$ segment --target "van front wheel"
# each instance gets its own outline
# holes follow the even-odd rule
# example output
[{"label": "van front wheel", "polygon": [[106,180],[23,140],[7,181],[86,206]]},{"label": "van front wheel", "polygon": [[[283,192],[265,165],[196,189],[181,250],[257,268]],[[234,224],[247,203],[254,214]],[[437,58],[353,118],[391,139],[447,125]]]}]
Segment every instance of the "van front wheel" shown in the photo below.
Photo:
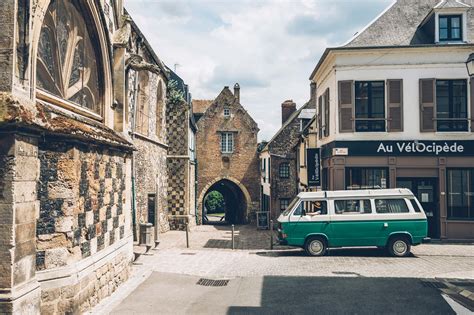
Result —
[{"label": "van front wheel", "polygon": [[391,238],[388,245],[388,249],[390,254],[395,257],[405,257],[409,255],[410,254],[411,246],[410,242],[407,237],[399,236],[398,236]]},{"label": "van front wheel", "polygon": [[306,253],[310,256],[323,256],[326,254],[327,248],[326,242],[323,238],[319,237],[312,237],[308,238],[305,244],[305,249]]}]

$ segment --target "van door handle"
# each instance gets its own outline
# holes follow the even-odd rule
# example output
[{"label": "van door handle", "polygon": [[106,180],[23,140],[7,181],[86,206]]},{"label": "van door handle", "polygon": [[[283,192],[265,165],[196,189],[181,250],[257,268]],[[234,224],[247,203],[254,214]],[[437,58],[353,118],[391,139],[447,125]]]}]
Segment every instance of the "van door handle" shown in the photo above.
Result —
[{"label": "van door handle", "polygon": [[388,223],[384,222],[386,223],[383,223],[383,227],[386,228],[388,228]]}]

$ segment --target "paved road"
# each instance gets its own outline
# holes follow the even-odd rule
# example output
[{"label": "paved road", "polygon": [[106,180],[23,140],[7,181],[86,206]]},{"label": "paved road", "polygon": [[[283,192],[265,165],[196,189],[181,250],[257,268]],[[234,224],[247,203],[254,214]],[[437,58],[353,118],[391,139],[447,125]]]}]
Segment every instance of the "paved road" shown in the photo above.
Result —
[{"label": "paved road", "polygon": [[[150,256],[141,256],[133,269],[133,278],[109,299],[96,309],[94,313],[131,314],[215,314],[274,313],[278,314],[297,313],[332,313],[365,314],[369,313],[406,314],[449,314],[453,311],[438,290],[424,283],[429,279],[467,279],[462,282],[474,284],[474,246],[434,244],[413,247],[413,257],[403,258],[387,257],[385,253],[377,249],[348,249],[332,250],[326,257],[307,257],[302,250],[285,248],[269,251],[269,231],[258,231],[252,226],[236,227],[236,250],[230,250],[230,228],[221,226],[193,228],[190,235],[191,248],[185,248],[185,236],[183,232],[173,232],[163,235],[159,249]],[[229,279],[226,287],[208,287],[195,284],[200,278],[217,279]]]}]

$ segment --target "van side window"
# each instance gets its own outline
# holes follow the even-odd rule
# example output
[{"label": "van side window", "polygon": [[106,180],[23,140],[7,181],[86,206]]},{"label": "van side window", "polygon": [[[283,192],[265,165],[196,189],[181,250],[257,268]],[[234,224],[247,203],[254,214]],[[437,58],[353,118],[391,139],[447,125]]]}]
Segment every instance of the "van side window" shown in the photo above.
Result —
[{"label": "van side window", "polygon": [[409,209],[404,199],[376,199],[375,202],[376,212],[379,213],[408,213]]},{"label": "van side window", "polygon": [[336,214],[363,214],[372,213],[371,209],[370,200],[335,200],[335,210]]},{"label": "van side window", "polygon": [[302,213],[304,202],[301,202],[295,210],[292,215],[297,216],[303,215],[302,214]]},{"label": "van side window", "polygon": [[318,200],[314,201],[305,201],[304,203],[304,207],[306,215],[311,215],[309,216],[318,215],[326,215],[327,213],[327,201],[323,201]]},{"label": "van side window", "polygon": [[420,207],[416,201],[415,199],[409,199],[415,211],[415,212],[420,213],[421,211]]}]

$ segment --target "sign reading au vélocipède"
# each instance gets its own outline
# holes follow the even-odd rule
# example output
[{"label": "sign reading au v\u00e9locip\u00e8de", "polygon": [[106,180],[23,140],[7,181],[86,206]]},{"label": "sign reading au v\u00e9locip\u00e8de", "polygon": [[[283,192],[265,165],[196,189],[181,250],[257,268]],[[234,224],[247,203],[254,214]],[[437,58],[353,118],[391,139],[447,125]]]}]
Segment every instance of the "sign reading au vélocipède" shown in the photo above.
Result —
[{"label": "sign reading au v\u00e9locip\u00e8de", "polygon": [[346,148],[349,156],[474,156],[474,141],[421,141],[410,140],[406,141],[343,141],[330,143],[324,154],[326,156],[331,155],[330,150],[335,152],[334,148]]},{"label": "sign reading au v\u00e9locip\u00e8de", "polygon": [[313,148],[309,148],[308,150],[307,148],[307,170],[308,186],[310,187],[314,187],[321,186],[320,165],[320,149]]}]

